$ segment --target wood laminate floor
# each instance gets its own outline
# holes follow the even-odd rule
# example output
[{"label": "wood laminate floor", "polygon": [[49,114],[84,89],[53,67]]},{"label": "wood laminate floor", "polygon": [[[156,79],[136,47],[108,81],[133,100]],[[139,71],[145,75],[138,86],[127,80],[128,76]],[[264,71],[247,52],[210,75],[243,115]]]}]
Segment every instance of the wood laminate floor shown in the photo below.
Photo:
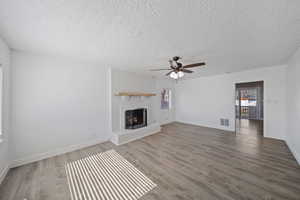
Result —
[{"label": "wood laminate floor", "polygon": [[50,200],[66,200],[70,199],[64,166],[66,162],[73,161],[83,157],[90,153],[96,153],[114,149],[151,179],[159,186],[141,198],[143,200],[175,200],[186,199],[190,200],[243,199],[263,200],[280,199],[285,200],[300,199],[300,168],[286,145],[283,141],[239,134],[236,137],[234,133],[179,123],[173,123],[164,126],[160,133],[120,146],[116,146],[109,142],[104,143],[69,153],[19,167],[10,170],[0,188],[0,200],[7,200]]},{"label": "wood laminate floor", "polygon": [[236,119],[236,130],[237,134],[244,134],[249,135],[256,136],[260,137],[263,136],[263,120],[256,120],[240,119]]}]

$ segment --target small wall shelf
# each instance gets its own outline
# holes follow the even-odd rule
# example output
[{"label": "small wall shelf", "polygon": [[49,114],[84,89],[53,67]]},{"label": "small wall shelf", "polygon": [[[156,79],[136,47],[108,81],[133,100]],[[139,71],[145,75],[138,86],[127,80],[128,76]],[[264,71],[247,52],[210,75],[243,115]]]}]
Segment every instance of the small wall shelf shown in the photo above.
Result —
[{"label": "small wall shelf", "polygon": [[144,96],[148,97],[152,96],[156,96],[156,94],[154,93],[149,93],[135,92],[120,92],[114,95],[117,96],[127,96],[131,97],[136,96]]}]

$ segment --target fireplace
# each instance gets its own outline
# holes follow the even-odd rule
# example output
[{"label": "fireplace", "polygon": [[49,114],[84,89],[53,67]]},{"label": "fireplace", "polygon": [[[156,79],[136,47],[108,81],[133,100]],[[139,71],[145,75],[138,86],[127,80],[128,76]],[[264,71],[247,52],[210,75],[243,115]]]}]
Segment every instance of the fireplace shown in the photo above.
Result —
[{"label": "fireplace", "polygon": [[125,129],[135,129],[147,126],[147,109],[145,108],[139,108],[141,109],[127,110],[125,112]]}]

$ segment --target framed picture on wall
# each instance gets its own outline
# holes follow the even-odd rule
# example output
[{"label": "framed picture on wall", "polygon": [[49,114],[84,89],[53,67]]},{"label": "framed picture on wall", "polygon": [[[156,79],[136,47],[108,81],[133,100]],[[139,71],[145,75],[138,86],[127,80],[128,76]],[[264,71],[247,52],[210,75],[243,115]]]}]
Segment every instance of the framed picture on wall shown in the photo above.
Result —
[{"label": "framed picture on wall", "polygon": [[162,88],[161,95],[161,109],[170,109],[171,107],[171,90],[166,88],[164,88],[163,90]]}]

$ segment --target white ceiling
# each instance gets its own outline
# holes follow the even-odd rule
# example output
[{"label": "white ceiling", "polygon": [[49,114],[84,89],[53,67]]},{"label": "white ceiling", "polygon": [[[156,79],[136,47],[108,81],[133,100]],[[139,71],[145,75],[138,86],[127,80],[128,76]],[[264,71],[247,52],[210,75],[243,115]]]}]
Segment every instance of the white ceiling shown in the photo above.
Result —
[{"label": "white ceiling", "polygon": [[[294,0],[158,0],[25,0],[0,0],[0,35],[7,41],[11,48],[21,50],[58,56],[64,56],[98,63],[102,65],[143,72],[147,72],[151,68],[168,66],[167,60],[174,55],[183,56],[184,65],[195,61],[207,61],[207,68],[197,69],[196,75],[208,75],[227,72],[240,71],[251,68],[275,65],[284,63],[300,44],[300,0]],[[166,72],[156,73],[162,76]]]}]

